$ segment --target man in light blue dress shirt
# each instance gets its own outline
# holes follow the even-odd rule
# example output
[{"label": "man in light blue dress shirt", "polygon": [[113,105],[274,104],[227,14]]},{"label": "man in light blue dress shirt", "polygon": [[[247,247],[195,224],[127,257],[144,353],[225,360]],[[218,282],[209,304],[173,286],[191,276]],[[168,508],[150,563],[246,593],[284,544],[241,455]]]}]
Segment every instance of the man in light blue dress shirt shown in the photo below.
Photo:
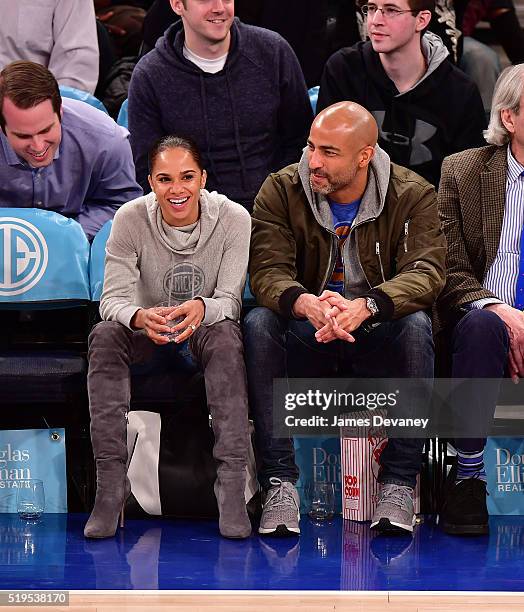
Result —
[{"label": "man in light blue dress shirt", "polygon": [[16,61],[4,68],[0,74],[0,197],[0,207],[33,207],[51,210],[78,221],[90,240],[107,220],[111,219],[122,204],[143,194],[135,179],[135,171],[127,132],[104,113],[80,101],[61,98],[56,80],[51,73],[41,65],[25,61]]},{"label": "man in light blue dress shirt", "polygon": [[[519,64],[504,71],[497,82],[493,99],[490,122],[485,138],[490,146],[467,150],[444,159],[438,197],[440,214],[448,243],[446,285],[439,298],[437,323],[449,332],[452,377],[458,379],[494,379],[499,382],[504,377],[511,377],[516,383],[524,375],[524,65]],[[486,479],[483,456],[486,432],[490,429],[499,391],[499,383],[481,384],[477,382],[470,385],[468,390],[455,393],[453,404],[455,423],[469,436],[454,440],[457,451],[457,470],[451,474],[440,521],[447,533],[459,535],[488,534],[488,515],[486,505]]]}]

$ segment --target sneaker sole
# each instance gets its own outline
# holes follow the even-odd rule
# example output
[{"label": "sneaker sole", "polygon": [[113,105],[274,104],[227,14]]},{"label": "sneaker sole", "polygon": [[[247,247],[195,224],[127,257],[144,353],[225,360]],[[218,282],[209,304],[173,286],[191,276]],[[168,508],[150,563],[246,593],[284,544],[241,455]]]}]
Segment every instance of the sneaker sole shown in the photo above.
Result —
[{"label": "sneaker sole", "polygon": [[295,536],[300,534],[300,527],[288,527],[282,524],[272,529],[259,527],[258,534],[265,535],[271,535],[277,537],[286,537]]},{"label": "sneaker sole", "polygon": [[391,533],[392,534],[412,533],[416,520],[414,516],[412,525],[401,524],[393,522],[386,518],[382,518],[378,521],[372,522],[370,528],[378,531]]},{"label": "sneaker sole", "polygon": [[489,524],[467,525],[461,525],[442,523],[442,530],[446,533],[450,535],[489,535]]}]

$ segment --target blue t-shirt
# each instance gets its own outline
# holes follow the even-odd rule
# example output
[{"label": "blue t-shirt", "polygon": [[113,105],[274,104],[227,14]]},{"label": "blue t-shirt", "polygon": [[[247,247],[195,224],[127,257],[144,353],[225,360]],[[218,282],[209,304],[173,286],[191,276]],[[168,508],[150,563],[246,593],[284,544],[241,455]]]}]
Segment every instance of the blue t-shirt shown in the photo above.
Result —
[{"label": "blue t-shirt", "polygon": [[334,229],[338,237],[338,251],[336,264],[331,278],[326,287],[327,289],[344,295],[344,264],[342,256],[342,251],[345,240],[349,234],[353,222],[359,210],[361,199],[358,199],[352,202],[342,204],[328,200],[332,212]]}]

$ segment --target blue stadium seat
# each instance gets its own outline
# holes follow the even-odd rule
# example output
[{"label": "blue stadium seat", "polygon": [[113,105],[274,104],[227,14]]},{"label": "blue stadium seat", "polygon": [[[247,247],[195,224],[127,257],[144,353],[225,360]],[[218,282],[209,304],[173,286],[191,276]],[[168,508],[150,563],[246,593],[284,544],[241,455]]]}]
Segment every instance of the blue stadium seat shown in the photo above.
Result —
[{"label": "blue stadium seat", "polygon": [[[0,210],[0,306],[4,323],[0,351],[0,403],[63,403],[84,390],[86,369],[85,350],[89,320],[90,293],[88,272],[89,244],[81,226],[75,221],[53,212],[34,208],[20,209],[4,208]],[[73,337],[72,330],[78,323],[82,327]]]},{"label": "blue stadium seat", "polygon": [[6,309],[12,307],[16,309],[27,307],[34,309],[67,305],[90,302],[90,293],[88,272],[89,250],[89,243],[79,223],[54,212],[33,208],[1,208],[0,214],[0,309]]},{"label": "blue stadium seat", "polygon": [[310,101],[313,111],[314,114],[316,114],[316,109],[318,98],[319,90],[319,86],[314,86],[308,90]]},{"label": "blue stadium seat", "polygon": [[70,86],[60,85],[59,89],[62,96],[63,97],[79,100],[84,102],[108,114],[107,110],[103,103],[91,94],[75,88]]},{"label": "blue stadium seat", "polygon": [[92,243],[91,247],[89,263],[89,274],[90,282],[91,300],[99,303],[103,287],[105,256],[105,246],[111,230],[112,224],[112,220],[108,220],[104,225],[97,233]]},{"label": "blue stadium seat", "polygon": [[126,99],[122,104],[118,115],[117,122],[119,125],[125,127],[127,130],[128,126],[128,99]]}]

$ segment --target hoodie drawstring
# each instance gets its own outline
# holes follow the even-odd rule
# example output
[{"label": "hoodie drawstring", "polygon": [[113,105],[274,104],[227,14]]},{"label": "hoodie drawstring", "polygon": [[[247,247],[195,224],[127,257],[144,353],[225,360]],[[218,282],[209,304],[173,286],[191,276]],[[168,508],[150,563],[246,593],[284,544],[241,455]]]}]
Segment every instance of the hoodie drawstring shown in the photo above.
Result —
[{"label": "hoodie drawstring", "polygon": [[242,185],[244,192],[248,191],[247,178],[247,172],[240,139],[240,131],[238,121],[238,117],[235,104],[235,100],[233,95],[228,67],[226,65],[226,80],[229,98],[230,98],[232,111],[232,117],[234,126],[235,142],[238,156],[239,156],[242,180]]},{"label": "hoodie drawstring", "polygon": [[204,121],[206,138],[207,148],[206,150],[208,159],[211,167],[211,171],[214,177],[217,184],[219,183],[219,179],[211,152],[211,140],[209,128],[208,112],[207,107],[207,102],[205,86],[205,79],[203,74],[200,74],[200,86],[201,94],[202,110]]}]

